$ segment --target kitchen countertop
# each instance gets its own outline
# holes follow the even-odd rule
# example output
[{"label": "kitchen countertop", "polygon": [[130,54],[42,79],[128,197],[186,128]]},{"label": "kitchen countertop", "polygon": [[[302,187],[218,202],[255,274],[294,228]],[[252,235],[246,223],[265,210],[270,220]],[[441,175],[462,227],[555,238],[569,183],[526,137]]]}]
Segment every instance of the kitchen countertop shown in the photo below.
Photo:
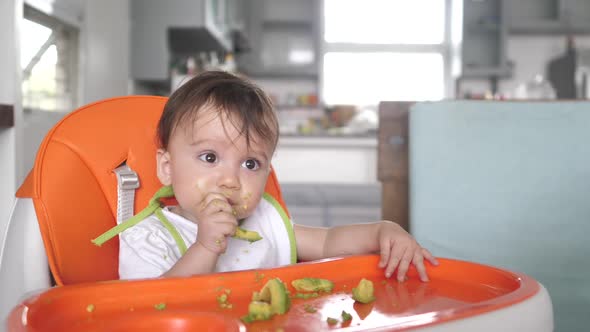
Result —
[{"label": "kitchen countertop", "polygon": [[377,152],[377,137],[350,137],[340,136],[336,137],[326,136],[281,136],[272,161],[281,183],[314,183],[355,184],[372,184],[377,182],[376,172]]},{"label": "kitchen countertop", "polygon": [[281,135],[279,139],[279,146],[318,147],[342,147],[365,148],[376,148],[377,144],[377,137],[373,135],[345,135],[336,136],[334,135]]}]

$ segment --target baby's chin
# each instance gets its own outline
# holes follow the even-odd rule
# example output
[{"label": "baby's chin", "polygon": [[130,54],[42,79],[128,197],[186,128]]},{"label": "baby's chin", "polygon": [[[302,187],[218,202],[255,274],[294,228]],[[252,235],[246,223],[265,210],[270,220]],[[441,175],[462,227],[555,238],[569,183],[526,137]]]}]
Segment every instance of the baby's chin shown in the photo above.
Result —
[{"label": "baby's chin", "polygon": [[236,215],[236,219],[239,221],[240,221],[249,217],[252,215],[253,211],[247,211],[245,212],[239,213]]}]

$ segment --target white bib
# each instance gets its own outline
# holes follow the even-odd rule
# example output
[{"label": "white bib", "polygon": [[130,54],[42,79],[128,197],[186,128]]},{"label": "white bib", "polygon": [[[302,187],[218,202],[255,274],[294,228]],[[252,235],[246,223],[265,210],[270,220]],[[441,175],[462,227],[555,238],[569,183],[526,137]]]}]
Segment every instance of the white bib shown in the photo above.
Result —
[{"label": "white bib", "polygon": [[[264,194],[263,198],[251,216],[242,222],[241,227],[248,230],[257,232],[262,236],[261,240],[252,243],[234,238],[228,238],[228,245],[225,253],[219,256],[215,272],[220,272],[274,267],[296,263],[296,246],[292,223],[278,202],[270,195]],[[158,277],[170,269],[181,256],[177,243],[169,232],[154,214],[120,234],[119,267],[119,279],[133,279]],[[188,248],[196,241],[199,226],[165,208],[163,213],[168,220],[176,229]]]}]

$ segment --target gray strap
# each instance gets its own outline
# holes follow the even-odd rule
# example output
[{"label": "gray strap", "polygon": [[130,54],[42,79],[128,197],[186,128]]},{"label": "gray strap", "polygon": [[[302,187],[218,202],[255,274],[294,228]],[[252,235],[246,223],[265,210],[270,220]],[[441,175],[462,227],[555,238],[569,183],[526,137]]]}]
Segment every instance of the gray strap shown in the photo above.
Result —
[{"label": "gray strap", "polygon": [[139,178],[136,172],[131,169],[125,164],[115,169],[114,172],[117,177],[117,193],[118,197],[117,206],[117,224],[118,224],[132,217],[134,213],[134,203],[135,191],[140,185]]}]

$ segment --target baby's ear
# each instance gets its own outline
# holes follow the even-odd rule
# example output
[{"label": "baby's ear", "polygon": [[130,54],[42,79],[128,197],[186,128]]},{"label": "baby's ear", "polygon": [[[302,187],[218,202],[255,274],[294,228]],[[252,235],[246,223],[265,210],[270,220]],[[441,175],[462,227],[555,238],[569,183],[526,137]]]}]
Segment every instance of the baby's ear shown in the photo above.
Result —
[{"label": "baby's ear", "polygon": [[162,185],[166,186],[171,184],[171,174],[170,153],[163,149],[158,149],[156,157],[157,169],[157,174],[158,178],[162,184]]}]

